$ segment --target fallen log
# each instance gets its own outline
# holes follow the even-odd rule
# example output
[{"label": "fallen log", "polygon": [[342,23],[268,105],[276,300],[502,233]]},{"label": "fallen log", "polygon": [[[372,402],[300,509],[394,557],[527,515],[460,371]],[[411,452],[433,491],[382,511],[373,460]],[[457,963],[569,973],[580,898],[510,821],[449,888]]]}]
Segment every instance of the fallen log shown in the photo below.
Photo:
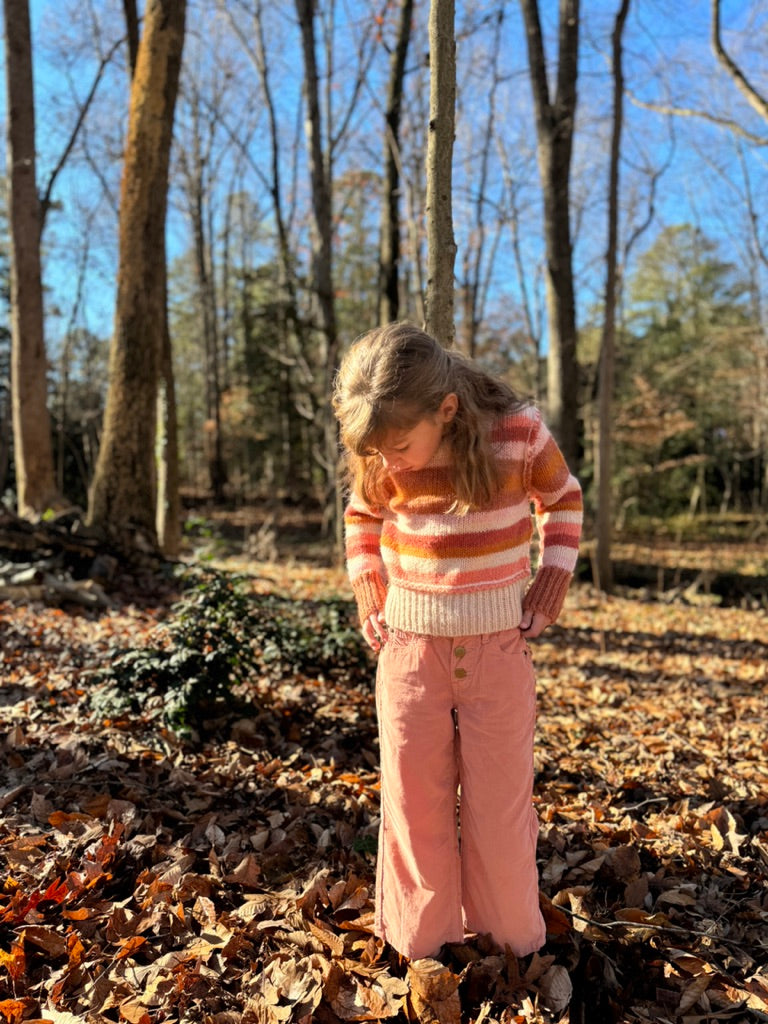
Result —
[{"label": "fallen log", "polygon": [[41,602],[51,605],[74,604],[85,608],[98,609],[110,607],[109,591],[121,590],[142,575],[150,578],[166,563],[158,552],[135,551],[121,546],[85,525],[82,509],[72,508],[50,519],[33,522],[20,518],[5,506],[0,506],[0,600],[15,602]]}]

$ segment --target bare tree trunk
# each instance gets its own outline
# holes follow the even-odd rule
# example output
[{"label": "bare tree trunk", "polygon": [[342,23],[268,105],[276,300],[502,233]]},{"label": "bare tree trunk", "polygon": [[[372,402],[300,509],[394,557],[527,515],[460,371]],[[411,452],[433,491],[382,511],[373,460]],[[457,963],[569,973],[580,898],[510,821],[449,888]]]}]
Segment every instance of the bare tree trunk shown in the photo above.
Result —
[{"label": "bare tree trunk", "polygon": [[0,494],[5,492],[10,457],[12,428],[11,401],[10,389],[4,394],[0,391]]},{"label": "bare tree trunk", "polygon": [[578,56],[579,0],[560,0],[559,23],[559,57],[555,98],[551,100],[540,20],[537,0],[521,0],[525,24],[537,130],[537,152],[544,204],[547,275],[546,281],[549,343],[547,413],[552,429],[570,465],[575,471],[578,460],[578,370],[576,356],[576,323],[569,207],[570,169],[577,94],[576,89]]},{"label": "bare tree trunk", "polygon": [[6,44],[6,86],[8,101],[7,140],[8,144],[11,287],[10,292],[11,324],[11,370],[12,412],[18,513],[26,517],[38,517],[57,500],[50,421],[47,405],[47,360],[45,347],[42,278],[40,257],[41,209],[36,180],[35,129],[31,35],[28,0],[4,0]]},{"label": "bare tree trunk", "polygon": [[163,321],[160,385],[158,391],[158,419],[159,425],[158,480],[156,510],[156,527],[159,545],[164,555],[169,558],[177,558],[181,544],[181,506],[179,490],[178,449],[178,428],[171,341],[166,315]]},{"label": "bare tree trunk", "polygon": [[156,544],[155,508],[155,439],[157,387],[160,372],[165,314],[164,238],[170,152],[174,113],[184,36],[185,0],[149,0],[132,85],[121,195],[118,282],[114,333],[110,353],[109,387],[105,412],[103,436],[90,496],[89,522],[119,535],[133,528],[150,544]]},{"label": "bare tree trunk", "polygon": [[[59,492],[65,494],[65,466],[66,432],[70,413],[69,406],[69,369],[78,316],[82,303],[90,249],[89,240],[92,216],[87,221],[83,247],[79,258],[74,300],[65,334],[59,362],[60,370],[58,413],[56,428],[56,479]],[[87,490],[88,484],[87,475],[82,478]]]},{"label": "bare tree trunk", "polygon": [[537,402],[541,401],[544,391],[544,383],[542,371],[542,312],[534,303],[535,287],[530,288],[528,282],[529,265],[523,255],[519,199],[520,187],[510,165],[507,153],[500,143],[499,150],[507,196],[508,222],[510,230],[513,255],[518,285],[521,295],[523,311],[533,364],[532,383],[533,396]]},{"label": "bare tree trunk", "polygon": [[227,477],[222,445],[220,361],[218,330],[214,289],[212,261],[210,255],[210,237],[206,238],[206,228],[204,214],[204,188],[200,140],[196,136],[189,185],[189,204],[194,240],[194,260],[201,316],[201,325],[205,356],[205,381],[206,415],[205,448],[210,487],[215,501],[220,502],[223,498]]},{"label": "bare tree trunk", "polygon": [[327,370],[332,374],[336,358],[337,339],[332,267],[332,187],[329,161],[323,151],[323,136],[315,46],[314,19],[314,0],[295,0],[301,29],[304,64],[304,93],[307,106],[306,129],[311,181],[313,224],[313,252],[312,257],[313,281],[321,330],[324,338]]},{"label": "bare tree trunk", "polygon": [[[323,396],[330,397],[338,355],[338,342],[333,283],[332,242],[332,179],[330,146],[326,158],[324,154],[314,28],[314,0],[295,0],[301,30],[304,65],[304,90],[307,107],[306,128],[311,181],[313,220],[313,288],[316,299],[323,346]],[[322,412],[323,450],[317,452],[327,480],[326,522],[335,539],[337,555],[340,559],[343,546],[342,527],[342,491],[337,472],[338,454],[337,424],[330,410],[330,402],[326,401]]]},{"label": "bare tree trunk", "polygon": [[[268,182],[278,241],[277,258],[279,294],[278,314],[279,374],[282,389],[286,397],[280,419],[282,461],[279,470],[279,480],[290,489],[302,475],[297,464],[297,451],[301,446],[292,443],[295,432],[302,432],[302,421],[306,419],[313,424],[324,414],[313,386],[314,376],[310,363],[312,359],[308,325],[300,315],[296,263],[290,240],[290,216],[286,214],[283,185],[280,134],[278,126],[278,115],[270,79],[261,0],[255,0],[253,8],[253,34],[244,33],[232,12],[228,9],[230,23],[257,71],[261,85],[269,126],[270,156],[270,175]],[[244,289],[242,319],[246,337],[250,337],[247,289]],[[248,376],[256,377],[254,366]]]},{"label": "bare tree trunk", "polygon": [[254,62],[262,85],[269,123],[271,177],[269,187],[277,229],[281,294],[281,299],[285,302],[287,319],[299,336],[301,329],[298,314],[298,304],[294,263],[283,205],[283,199],[278,121],[269,75],[263,26],[262,2],[258,0],[254,13],[254,27],[255,51],[248,45],[248,41],[239,31],[230,13],[231,24],[240,37],[248,54]]},{"label": "bare tree trunk", "polygon": [[[488,94],[487,117],[481,133],[483,141],[479,162],[479,171],[474,208],[475,215],[470,236],[464,248],[463,272],[460,290],[462,297],[462,328],[463,350],[471,359],[476,356],[478,333],[488,289],[488,272],[484,269],[488,263],[493,264],[493,258],[499,239],[500,223],[497,227],[495,239],[491,241],[491,259],[486,258],[486,244],[488,236],[485,214],[489,203],[488,190],[490,156],[495,134],[496,97],[500,80],[498,65],[504,20],[504,9],[502,4],[495,15],[495,28],[490,58],[491,82]],[[472,162],[477,161],[473,151]]]},{"label": "bare tree trunk", "polygon": [[616,329],[619,173],[623,119],[623,97],[624,89],[622,36],[631,0],[622,0],[615,22],[612,38],[613,70],[613,119],[610,156],[608,202],[608,236],[606,256],[606,289],[598,387],[599,421],[598,455],[596,468],[597,478],[597,504],[596,517],[598,586],[608,594],[612,589],[613,577],[611,558],[613,497],[612,492],[613,444],[612,432],[614,379],[615,375],[615,339]]},{"label": "bare tree trunk", "polygon": [[399,319],[400,217],[400,123],[406,60],[410,40],[414,5],[413,0],[402,0],[397,42],[391,57],[389,86],[386,112],[385,171],[380,240],[379,295],[379,322],[385,323]]},{"label": "bare tree trunk", "polygon": [[431,0],[429,20],[430,62],[430,109],[427,154],[427,194],[426,201],[428,264],[425,308],[426,330],[446,346],[451,347],[455,338],[454,307],[454,270],[456,251],[452,217],[452,163],[455,128],[456,72],[454,25],[455,11],[454,0]]},{"label": "bare tree trunk", "polygon": [[[291,247],[284,206],[281,170],[280,141],[277,112],[270,82],[263,26],[262,2],[258,1],[254,12],[256,49],[254,54],[248,46],[247,51],[254,61],[260,78],[266,104],[270,128],[271,165],[270,193],[272,200],[278,238],[279,274],[281,303],[285,308],[281,315],[281,332],[287,351],[290,347],[290,331],[295,337],[295,348],[287,353],[288,358],[296,361],[303,382],[309,390],[312,375],[307,360],[306,328],[299,315],[295,261]],[[283,470],[291,471],[287,463]]]},{"label": "bare tree trunk", "polygon": [[[157,463],[157,490],[155,519],[158,542],[161,550],[169,558],[178,557],[181,544],[181,505],[179,489],[178,423],[171,339],[168,322],[167,295],[167,257],[163,251],[162,260],[163,313],[161,367],[157,398],[158,434]],[[129,45],[129,55],[131,80],[136,72],[140,34],[136,0],[123,0],[124,11]]]}]

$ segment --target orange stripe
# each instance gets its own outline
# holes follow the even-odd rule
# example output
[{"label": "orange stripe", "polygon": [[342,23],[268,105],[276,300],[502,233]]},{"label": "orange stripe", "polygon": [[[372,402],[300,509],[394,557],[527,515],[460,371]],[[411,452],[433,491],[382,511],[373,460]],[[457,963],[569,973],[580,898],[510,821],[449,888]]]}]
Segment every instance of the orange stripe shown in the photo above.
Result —
[{"label": "orange stripe", "polygon": [[532,534],[532,526],[525,521],[502,531],[490,531],[485,533],[439,536],[414,536],[392,535],[388,530],[382,535],[381,546],[397,554],[428,559],[445,559],[476,558],[512,549],[526,542]]}]

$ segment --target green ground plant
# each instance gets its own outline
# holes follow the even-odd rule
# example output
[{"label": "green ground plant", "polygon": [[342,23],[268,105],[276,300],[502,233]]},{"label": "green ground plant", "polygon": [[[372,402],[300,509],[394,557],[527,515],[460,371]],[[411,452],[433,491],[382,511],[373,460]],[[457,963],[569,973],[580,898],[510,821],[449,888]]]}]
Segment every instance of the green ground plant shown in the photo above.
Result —
[{"label": "green ground plant", "polygon": [[249,594],[246,578],[210,570],[187,571],[180,581],[188,591],[171,609],[167,619],[146,645],[115,650],[107,668],[100,672],[90,703],[97,714],[112,717],[124,711],[159,717],[176,732],[202,734],[210,720],[228,712],[245,713],[256,698],[260,678],[279,679],[297,675],[320,678],[362,678],[369,670],[368,656],[358,630],[353,626],[354,606],[347,600],[298,601],[274,595]]}]

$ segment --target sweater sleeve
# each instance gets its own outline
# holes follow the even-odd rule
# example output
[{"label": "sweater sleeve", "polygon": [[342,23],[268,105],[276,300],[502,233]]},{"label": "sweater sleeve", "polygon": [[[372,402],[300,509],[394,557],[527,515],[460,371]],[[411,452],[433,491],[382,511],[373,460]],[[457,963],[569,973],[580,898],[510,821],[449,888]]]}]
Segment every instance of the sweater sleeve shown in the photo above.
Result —
[{"label": "sweater sleeve", "polygon": [[372,613],[383,610],[387,595],[386,574],[381,553],[380,543],[383,518],[353,494],[345,511],[345,542],[347,570],[362,624]]},{"label": "sweater sleeve", "polygon": [[530,436],[526,466],[526,484],[532,501],[540,540],[540,555],[536,574],[523,602],[525,608],[540,612],[553,622],[560,612],[576,566],[583,518],[582,492],[578,481],[570,471],[561,452],[549,430],[537,412]]}]

